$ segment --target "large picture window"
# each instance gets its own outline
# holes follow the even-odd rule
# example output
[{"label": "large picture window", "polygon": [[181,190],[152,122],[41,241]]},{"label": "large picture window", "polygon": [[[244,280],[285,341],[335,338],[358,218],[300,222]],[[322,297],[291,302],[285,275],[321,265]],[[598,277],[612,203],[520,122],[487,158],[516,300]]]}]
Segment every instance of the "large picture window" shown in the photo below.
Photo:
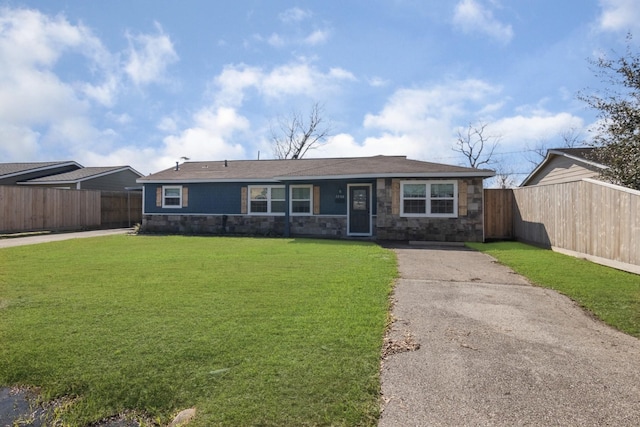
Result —
[{"label": "large picture window", "polygon": [[457,181],[403,181],[401,184],[401,216],[420,216],[443,217],[457,217]]},{"label": "large picture window", "polygon": [[182,208],[182,186],[162,186],[162,208]]},{"label": "large picture window", "polygon": [[254,214],[284,214],[286,208],[285,193],[285,186],[249,186],[249,213]]},{"label": "large picture window", "polygon": [[313,197],[311,185],[299,186],[290,186],[290,211],[292,215],[311,215],[313,211],[312,204],[312,197]]}]

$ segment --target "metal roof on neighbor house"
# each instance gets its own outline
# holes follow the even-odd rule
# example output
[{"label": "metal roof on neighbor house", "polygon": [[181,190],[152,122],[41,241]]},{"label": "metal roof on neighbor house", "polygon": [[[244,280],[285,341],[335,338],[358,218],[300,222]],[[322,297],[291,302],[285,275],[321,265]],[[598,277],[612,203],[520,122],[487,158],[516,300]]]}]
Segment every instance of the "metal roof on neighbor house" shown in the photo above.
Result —
[{"label": "metal roof on neighbor house", "polygon": [[122,171],[129,170],[142,177],[142,174],[127,166],[112,166],[110,167],[88,167],[64,173],[34,179],[21,183],[26,185],[33,184],[60,184],[75,183],[108,175]]},{"label": "metal roof on neighbor house", "polygon": [[52,162],[37,162],[15,163],[0,163],[0,178],[7,178],[13,176],[46,170],[66,166],[77,166],[78,168],[82,168],[82,166],[74,161],[56,161]]},{"label": "metal roof on neighbor house", "polygon": [[483,169],[477,169],[408,159],[404,156],[375,156],[369,157],[301,159],[291,160],[251,160],[192,162],[185,162],[177,168],[173,167],[136,180],[141,183],[180,182],[199,182],[280,181],[290,181],[316,179],[341,179],[395,177],[437,178],[448,177],[494,177],[494,171]]}]

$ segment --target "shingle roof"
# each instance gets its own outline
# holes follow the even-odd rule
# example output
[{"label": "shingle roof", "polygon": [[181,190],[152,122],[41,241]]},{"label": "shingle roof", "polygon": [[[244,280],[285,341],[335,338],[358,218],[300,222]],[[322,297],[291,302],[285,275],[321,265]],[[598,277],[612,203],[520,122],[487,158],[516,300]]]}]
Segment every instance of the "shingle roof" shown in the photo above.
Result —
[{"label": "shingle roof", "polygon": [[17,163],[0,163],[0,177],[5,177],[48,169],[69,165],[77,165],[80,169],[80,165],[73,161],[55,161],[51,162],[39,162]]},{"label": "shingle roof", "polygon": [[589,155],[593,152],[594,148],[586,147],[580,148],[558,148],[548,150],[552,153],[560,153],[587,161],[592,161]]},{"label": "shingle roof", "polygon": [[72,183],[82,181],[91,178],[93,178],[129,169],[141,176],[143,176],[128,166],[112,166],[110,167],[88,167],[64,173],[33,179],[26,182],[27,184],[62,183]]},{"label": "shingle roof", "polygon": [[593,166],[600,169],[606,168],[606,166],[596,162],[590,156],[594,149],[590,147],[582,147],[578,148],[562,148],[548,149],[545,157],[527,177],[521,182],[520,186],[527,186],[534,178],[538,173],[544,169],[544,167],[552,161],[554,157],[561,156],[565,156],[576,160],[585,164]]},{"label": "shingle roof", "polygon": [[177,171],[175,167],[138,179],[138,182],[192,182],[196,181],[207,182],[256,181],[289,181],[315,179],[398,177],[489,177],[494,175],[493,170],[477,169],[408,159],[404,156],[373,156],[375,157],[331,158],[287,160],[254,160],[187,162],[181,164]]}]

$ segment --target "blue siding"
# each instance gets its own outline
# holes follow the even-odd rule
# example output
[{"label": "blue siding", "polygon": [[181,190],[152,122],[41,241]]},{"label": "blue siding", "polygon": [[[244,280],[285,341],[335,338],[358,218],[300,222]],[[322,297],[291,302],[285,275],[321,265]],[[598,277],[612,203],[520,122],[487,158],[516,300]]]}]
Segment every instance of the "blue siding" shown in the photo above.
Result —
[{"label": "blue siding", "polygon": [[[241,213],[241,188],[250,185],[274,185],[274,183],[199,183],[181,184],[188,189],[188,206],[181,208],[164,208],[156,206],[156,192],[158,187],[162,187],[162,184],[145,184],[144,212],[151,214],[219,214],[236,215]],[[373,214],[376,215],[376,191],[375,180],[348,181],[344,180],[329,180],[325,181],[305,182],[296,182],[292,184],[311,184],[320,187],[320,215],[347,215],[347,184],[372,184],[372,193],[371,191]],[[336,201],[336,196],[341,191],[345,198],[342,203]],[[164,185],[177,185],[168,183]]]},{"label": "blue siding", "polygon": [[[188,206],[181,208],[164,208],[156,206],[156,189],[163,184],[145,184],[145,213],[182,214],[241,214],[241,187],[246,186],[248,184],[234,183],[189,183],[181,186],[188,188]],[[176,185],[168,183],[167,185]]]},{"label": "blue siding", "polygon": [[[347,215],[347,204],[348,184],[372,184],[372,189],[371,193],[372,201],[372,215],[376,214],[376,179],[371,179],[367,180],[336,180],[316,181],[304,183],[320,187],[320,215]],[[339,192],[344,196],[343,202],[338,202],[336,197]],[[300,181],[295,184],[303,184]]]}]

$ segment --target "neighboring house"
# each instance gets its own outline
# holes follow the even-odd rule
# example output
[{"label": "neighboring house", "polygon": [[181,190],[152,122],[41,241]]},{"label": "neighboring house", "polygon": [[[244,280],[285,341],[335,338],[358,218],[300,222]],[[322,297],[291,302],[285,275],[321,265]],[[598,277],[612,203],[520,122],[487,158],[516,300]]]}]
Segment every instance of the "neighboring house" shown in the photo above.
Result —
[{"label": "neighboring house", "polygon": [[81,165],[73,161],[59,161],[57,162],[41,162],[19,163],[0,163],[0,185],[15,185],[19,182],[72,171],[82,169]]},{"label": "neighboring house", "polygon": [[109,191],[126,191],[124,189],[136,186],[136,180],[144,175],[128,166],[116,166],[114,167],[87,167],[64,173],[57,174],[21,182],[18,185],[45,187],[64,189],[77,189]]},{"label": "neighboring house", "polygon": [[172,168],[138,179],[143,186],[143,217],[142,230],[147,232],[274,235],[295,236],[360,237],[394,240],[444,241],[457,242],[483,240],[483,179],[495,175],[492,171],[411,160],[403,156],[377,156],[358,158],[187,162]]},{"label": "neighboring house", "polygon": [[607,167],[590,159],[590,154],[594,148],[563,148],[561,149],[552,149],[548,150],[546,157],[522,183],[521,186],[525,186],[553,184],[576,181],[586,178],[597,178],[601,170]]}]

